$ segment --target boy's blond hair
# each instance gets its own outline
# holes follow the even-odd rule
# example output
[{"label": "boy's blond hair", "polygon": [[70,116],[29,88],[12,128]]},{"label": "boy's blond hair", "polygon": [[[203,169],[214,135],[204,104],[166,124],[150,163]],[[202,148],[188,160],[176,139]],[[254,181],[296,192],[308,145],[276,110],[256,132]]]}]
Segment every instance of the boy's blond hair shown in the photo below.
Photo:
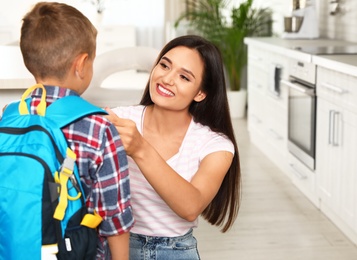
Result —
[{"label": "boy's blond hair", "polygon": [[24,16],[21,31],[20,45],[25,65],[35,78],[45,79],[48,78],[64,79],[72,64],[77,55],[83,53],[88,53],[90,58],[95,58],[97,30],[89,20],[89,19],[74,7],[61,3],[38,2],[31,11]]}]

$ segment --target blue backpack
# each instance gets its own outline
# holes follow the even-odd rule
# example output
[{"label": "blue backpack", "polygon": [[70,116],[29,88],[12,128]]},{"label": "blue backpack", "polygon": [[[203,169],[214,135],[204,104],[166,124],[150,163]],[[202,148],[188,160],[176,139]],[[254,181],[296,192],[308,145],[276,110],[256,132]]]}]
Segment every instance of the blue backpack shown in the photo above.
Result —
[{"label": "blue backpack", "polygon": [[[7,106],[0,121],[0,260],[44,259],[49,256],[59,259],[95,259],[98,236],[96,230],[102,219],[98,214],[88,214],[84,200],[85,198],[77,170],[75,153],[69,149],[64,135],[60,129],[79,119],[92,114],[105,114],[106,112],[77,96],[67,96],[56,101],[46,108],[46,91],[43,85],[38,84],[25,91],[20,101]],[[36,107],[38,115],[29,114],[29,104],[31,99],[26,97],[36,88],[42,88],[42,95],[40,104]]]}]

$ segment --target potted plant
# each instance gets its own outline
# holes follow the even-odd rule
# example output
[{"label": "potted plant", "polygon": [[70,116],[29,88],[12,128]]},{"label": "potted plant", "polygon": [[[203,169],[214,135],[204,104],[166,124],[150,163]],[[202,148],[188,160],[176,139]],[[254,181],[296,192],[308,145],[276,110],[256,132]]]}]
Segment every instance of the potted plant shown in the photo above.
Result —
[{"label": "potted plant", "polygon": [[[216,45],[220,49],[225,68],[227,83],[231,92],[240,92],[243,97],[243,102],[234,100],[230,102],[231,112],[238,110],[232,106],[240,102],[243,107],[238,114],[231,117],[244,117],[246,102],[246,89],[241,85],[244,84],[243,77],[247,62],[247,47],[244,43],[244,38],[248,36],[272,36],[272,29],[271,10],[268,8],[257,9],[252,7],[253,0],[246,0],[240,3],[238,7],[233,7],[228,10],[229,1],[223,0],[186,0],[187,8],[179,17],[176,21],[175,26],[177,28],[182,21],[187,21],[189,27],[194,33],[199,34]],[[226,11],[230,11],[230,22],[224,14]]]}]

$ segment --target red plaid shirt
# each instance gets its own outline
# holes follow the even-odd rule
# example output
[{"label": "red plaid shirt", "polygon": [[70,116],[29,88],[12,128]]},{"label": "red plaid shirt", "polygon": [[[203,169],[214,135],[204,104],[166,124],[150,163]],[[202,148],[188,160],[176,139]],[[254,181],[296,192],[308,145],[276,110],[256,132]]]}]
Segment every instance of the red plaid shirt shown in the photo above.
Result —
[{"label": "red plaid shirt", "polygon": [[[106,236],[121,234],[130,230],[134,223],[130,199],[130,190],[127,158],[119,135],[116,129],[107,119],[100,115],[91,115],[65,127],[63,131],[69,143],[70,147],[77,155],[77,162],[79,173],[84,191],[86,195],[86,204],[90,212],[96,211],[104,220],[99,227],[99,240],[97,254],[97,259],[105,259],[106,251],[109,252]],[[47,95],[46,100],[48,105],[62,97],[72,95],[79,95],[75,92],[65,88],[46,86]],[[40,100],[41,94],[41,89],[36,89],[32,94],[31,113],[36,113],[35,109]]]}]

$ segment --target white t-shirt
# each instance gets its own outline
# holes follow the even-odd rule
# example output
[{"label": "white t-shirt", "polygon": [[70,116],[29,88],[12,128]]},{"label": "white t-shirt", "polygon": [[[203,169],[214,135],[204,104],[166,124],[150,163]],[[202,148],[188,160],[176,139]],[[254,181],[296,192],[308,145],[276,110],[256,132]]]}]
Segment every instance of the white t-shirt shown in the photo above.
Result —
[{"label": "white t-shirt", "polygon": [[[183,219],[173,212],[155,191],[142,174],[133,159],[128,156],[131,194],[131,201],[133,208],[134,217],[136,222],[130,232],[151,236],[171,237],[184,235],[191,228],[197,227],[198,221],[189,222]],[[188,181],[190,181],[199,168],[200,162],[205,156],[213,152],[220,151],[228,151],[234,154],[234,147],[231,141],[223,135],[220,135],[210,130],[210,128],[197,123],[192,120],[180,148],[178,153],[166,162],[179,174]],[[131,106],[127,107],[122,107],[114,108],[113,111],[120,117],[133,120],[136,124],[139,132],[142,134],[142,126],[145,114],[145,106]]]}]

